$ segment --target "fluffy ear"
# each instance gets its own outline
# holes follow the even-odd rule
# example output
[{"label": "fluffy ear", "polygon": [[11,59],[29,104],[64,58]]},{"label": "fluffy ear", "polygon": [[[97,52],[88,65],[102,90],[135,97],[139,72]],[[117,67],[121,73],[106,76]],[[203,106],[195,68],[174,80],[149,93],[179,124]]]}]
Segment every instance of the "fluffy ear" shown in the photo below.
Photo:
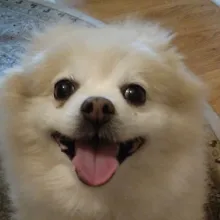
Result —
[{"label": "fluffy ear", "polygon": [[32,33],[31,37],[30,42],[27,46],[27,51],[26,55],[29,56],[34,56],[35,54],[45,50],[45,48],[46,48],[50,49],[53,46],[57,44],[59,44],[60,39],[62,39],[62,41],[65,37],[69,37],[67,30],[72,30],[73,26],[73,25],[70,21],[66,20],[62,20],[57,23],[54,23],[46,24],[43,29],[39,30],[34,30]]},{"label": "fluffy ear", "polygon": [[127,20],[120,23],[119,22],[120,28],[119,26],[120,30],[122,27],[129,30],[135,30],[137,34],[137,38],[133,41],[141,42],[143,44],[150,46],[155,49],[165,49],[170,47],[175,36],[175,34],[171,31],[173,30],[163,28],[159,23],[151,22],[144,22],[132,20]]},{"label": "fluffy ear", "polygon": [[146,24],[146,25],[143,29],[143,31],[139,39],[140,40],[144,43],[148,45],[152,45],[153,48],[159,50],[165,50],[170,48],[171,46],[172,48],[172,42],[176,35],[170,30],[162,28],[159,24]]}]

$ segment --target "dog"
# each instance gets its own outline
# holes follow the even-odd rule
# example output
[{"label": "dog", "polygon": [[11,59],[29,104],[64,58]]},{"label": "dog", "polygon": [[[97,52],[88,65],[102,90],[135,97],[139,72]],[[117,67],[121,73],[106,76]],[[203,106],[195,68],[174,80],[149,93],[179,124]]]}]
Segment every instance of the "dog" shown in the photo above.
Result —
[{"label": "dog", "polygon": [[192,75],[185,64],[184,59],[173,44],[174,34],[157,24],[134,21],[126,21],[97,28],[76,26],[66,22],[49,26],[42,32],[35,33],[19,66],[12,67],[1,85],[1,150],[2,160],[10,190],[10,195],[15,211],[13,218],[17,220],[82,220],[200,220],[204,219],[204,205],[207,194],[207,182],[206,150],[204,141],[203,116],[203,104],[206,93],[204,83]]}]

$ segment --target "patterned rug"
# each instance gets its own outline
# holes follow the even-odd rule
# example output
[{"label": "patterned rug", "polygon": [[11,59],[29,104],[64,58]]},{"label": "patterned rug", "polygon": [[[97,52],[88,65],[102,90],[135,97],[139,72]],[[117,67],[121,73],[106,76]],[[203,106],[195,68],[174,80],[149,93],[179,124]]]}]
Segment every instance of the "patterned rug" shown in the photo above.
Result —
[{"label": "patterned rug", "polygon": [[46,7],[42,5],[23,0],[0,0],[0,74],[7,68],[13,66],[19,62],[19,54],[24,52],[24,47],[23,49],[22,44],[30,38],[30,32],[35,29],[39,29],[43,28],[46,23],[50,22],[54,22],[61,19],[68,19],[75,23],[82,23],[87,26],[92,26],[92,24],[88,23],[77,17],[69,15],[60,11],[55,10],[51,8]]},{"label": "patterned rug", "polygon": [[[19,63],[19,54],[23,53],[24,51],[22,44],[29,39],[31,30],[44,27],[47,22],[53,22],[62,18],[69,18],[73,23],[80,22],[87,26],[95,26],[94,23],[89,22],[77,14],[75,16],[38,4],[23,0],[0,0],[0,76],[2,75],[4,70],[18,63]],[[206,208],[208,214],[207,219],[210,220],[220,220],[220,191],[216,188],[220,188],[220,144],[219,142],[208,125],[205,126],[207,133],[207,146],[209,150],[211,168],[210,171],[211,176],[209,201],[205,208]],[[0,220],[9,220],[11,212],[10,203],[7,194],[7,186],[4,181],[4,176],[0,165]]]}]

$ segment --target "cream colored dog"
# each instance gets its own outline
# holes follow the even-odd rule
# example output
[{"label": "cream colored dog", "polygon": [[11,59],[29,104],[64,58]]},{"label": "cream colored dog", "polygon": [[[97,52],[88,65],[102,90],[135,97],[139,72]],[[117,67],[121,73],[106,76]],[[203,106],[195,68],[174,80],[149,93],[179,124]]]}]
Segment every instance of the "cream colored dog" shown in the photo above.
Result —
[{"label": "cream colored dog", "polygon": [[203,142],[203,122],[202,107],[204,92],[203,86],[196,78],[192,78],[184,64],[182,58],[171,44],[172,35],[156,25],[126,22],[123,24],[109,25],[100,29],[80,27],[64,24],[51,27],[43,33],[36,34],[20,66],[10,70],[1,92],[3,106],[1,115],[2,139],[3,145],[2,156],[7,178],[10,185],[11,196],[16,212],[15,219],[22,220],[163,220],[202,220],[204,216],[203,205],[206,198],[206,180],[205,146]]}]

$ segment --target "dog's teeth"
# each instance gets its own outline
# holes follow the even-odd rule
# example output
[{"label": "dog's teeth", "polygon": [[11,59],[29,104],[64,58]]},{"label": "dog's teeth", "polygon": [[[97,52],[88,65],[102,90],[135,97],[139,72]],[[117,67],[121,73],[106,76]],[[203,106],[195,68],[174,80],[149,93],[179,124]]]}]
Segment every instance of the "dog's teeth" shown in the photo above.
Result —
[{"label": "dog's teeth", "polygon": [[141,145],[143,142],[142,138],[136,138],[130,151],[129,152],[129,153],[133,153],[138,150],[138,149]]},{"label": "dog's teeth", "polygon": [[62,150],[66,150],[69,149],[65,146],[61,144],[60,147]]},{"label": "dog's teeth", "polygon": [[140,145],[138,144],[134,144],[134,145],[129,152],[129,153],[133,153],[138,149]]}]

